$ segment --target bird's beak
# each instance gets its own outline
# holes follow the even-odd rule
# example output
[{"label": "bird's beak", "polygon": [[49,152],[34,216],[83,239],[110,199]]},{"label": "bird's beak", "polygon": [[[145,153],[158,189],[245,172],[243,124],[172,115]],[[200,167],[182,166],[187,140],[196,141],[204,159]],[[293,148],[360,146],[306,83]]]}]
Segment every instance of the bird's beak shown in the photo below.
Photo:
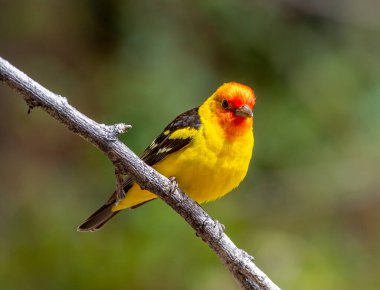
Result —
[{"label": "bird's beak", "polygon": [[244,105],[241,107],[236,109],[235,111],[235,115],[238,116],[249,118],[247,117],[253,117],[253,113],[251,109],[250,109],[248,105]]}]

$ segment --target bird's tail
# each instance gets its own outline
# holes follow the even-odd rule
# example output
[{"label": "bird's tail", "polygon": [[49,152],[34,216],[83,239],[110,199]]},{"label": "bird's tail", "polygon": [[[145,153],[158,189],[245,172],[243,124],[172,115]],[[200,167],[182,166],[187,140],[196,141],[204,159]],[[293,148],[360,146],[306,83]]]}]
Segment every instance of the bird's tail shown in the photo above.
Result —
[{"label": "bird's tail", "polygon": [[125,199],[119,203],[117,201],[117,195],[116,190],[110,197],[107,202],[96,211],[81,224],[77,229],[82,232],[90,232],[99,230],[105,224],[121,210],[127,208],[133,209],[142,205],[158,197],[149,192],[141,191],[140,187],[136,185],[136,190],[133,190],[133,184],[131,179],[127,179],[124,184],[124,191],[126,195]]},{"label": "bird's tail", "polygon": [[[80,225],[77,230],[81,232],[91,232],[96,231],[103,227],[110,219],[116,215],[120,211],[114,211],[112,210],[117,200],[117,195],[116,190],[107,201],[104,205],[103,205],[97,210]],[[132,187],[132,181],[129,177],[125,182],[123,186],[123,189],[125,193]]]},{"label": "bird's tail", "polygon": [[114,204],[112,201],[111,203],[107,202],[88,218],[87,218],[85,222],[80,225],[77,229],[79,231],[84,232],[88,232],[97,231],[114,216],[120,211],[112,211],[112,206],[113,208]]}]

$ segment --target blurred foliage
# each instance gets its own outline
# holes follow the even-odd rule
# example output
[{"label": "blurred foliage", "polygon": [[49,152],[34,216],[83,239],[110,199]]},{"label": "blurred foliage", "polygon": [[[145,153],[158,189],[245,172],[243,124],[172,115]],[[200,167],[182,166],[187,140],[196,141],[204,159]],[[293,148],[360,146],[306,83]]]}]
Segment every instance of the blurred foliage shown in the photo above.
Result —
[{"label": "blurred foliage", "polygon": [[[380,198],[379,194],[380,150],[380,22],[376,13],[378,5],[372,1],[315,1],[280,0],[264,1],[231,0],[215,1],[101,1],[0,0],[0,54],[51,90],[68,97],[73,105],[99,122],[111,123],[124,121],[133,125],[133,129],[121,138],[139,154],[170,120],[181,112],[199,104],[222,83],[233,80],[253,86],[258,98],[255,114],[256,145],[252,164],[246,180],[235,192],[217,202],[204,206],[207,211],[226,225],[228,233],[236,243],[254,256],[258,265],[277,283],[285,289],[377,289],[380,282]],[[186,223],[161,201],[155,201],[136,210],[123,212],[101,231],[93,234],[76,233],[76,226],[107,198],[114,188],[113,166],[94,148],[76,136],[70,134],[58,123],[37,108],[28,116],[27,108],[16,93],[2,85],[0,89],[0,144],[1,156],[0,181],[0,289],[237,289],[236,284],[210,250],[195,235]]]}]

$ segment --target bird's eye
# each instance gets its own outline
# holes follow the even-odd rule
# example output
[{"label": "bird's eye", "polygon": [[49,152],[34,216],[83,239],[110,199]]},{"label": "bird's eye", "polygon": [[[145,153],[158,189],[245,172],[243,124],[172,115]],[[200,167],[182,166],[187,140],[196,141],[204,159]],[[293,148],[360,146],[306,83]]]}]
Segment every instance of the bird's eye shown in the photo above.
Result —
[{"label": "bird's eye", "polygon": [[229,106],[228,102],[225,98],[222,102],[222,107],[225,109],[227,109]]}]

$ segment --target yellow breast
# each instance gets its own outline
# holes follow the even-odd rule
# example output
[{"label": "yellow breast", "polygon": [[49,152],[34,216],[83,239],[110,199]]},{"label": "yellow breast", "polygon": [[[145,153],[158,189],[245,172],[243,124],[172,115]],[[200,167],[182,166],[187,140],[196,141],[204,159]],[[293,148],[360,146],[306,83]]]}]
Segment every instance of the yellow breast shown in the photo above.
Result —
[{"label": "yellow breast", "polygon": [[211,201],[221,197],[226,194],[239,185],[242,180],[246,175],[253,148],[253,134],[248,134],[232,144],[225,143],[215,146],[214,142],[211,147],[202,135],[194,140],[194,144],[168,157],[154,167],[156,169],[164,175],[168,177],[175,176],[181,189],[196,201],[200,203]]}]

